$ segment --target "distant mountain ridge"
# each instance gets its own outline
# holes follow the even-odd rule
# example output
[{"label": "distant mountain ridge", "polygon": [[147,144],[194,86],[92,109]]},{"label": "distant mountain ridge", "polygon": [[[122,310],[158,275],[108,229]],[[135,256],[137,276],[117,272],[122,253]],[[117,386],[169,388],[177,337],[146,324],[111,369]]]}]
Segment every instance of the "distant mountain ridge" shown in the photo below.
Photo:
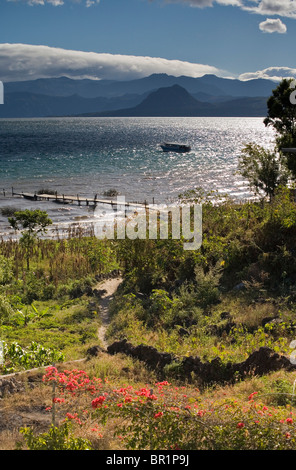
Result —
[{"label": "distant mountain ridge", "polygon": [[235,97],[250,96],[270,96],[272,91],[276,86],[273,81],[264,79],[256,79],[248,81],[241,81],[237,79],[229,79],[218,77],[214,75],[206,75],[196,78],[184,76],[177,77],[165,74],[153,74],[147,77],[126,81],[80,79],[76,80],[65,77],[53,78],[46,78],[29,81],[9,82],[4,84],[6,93],[19,92],[27,92],[52,96],[69,96],[75,94],[88,98],[101,96],[102,97],[113,97],[131,93],[134,94],[142,94],[153,91],[159,88],[168,87],[176,84],[181,86],[186,89],[189,93],[197,93],[201,92],[216,96],[230,95]]},{"label": "distant mountain ridge", "polygon": [[78,95],[64,96],[53,96],[40,94],[36,94],[28,92],[5,93],[4,104],[0,106],[0,117],[14,118],[15,117],[38,117],[59,116],[72,115],[82,113],[94,112],[98,110],[111,110],[116,109],[120,106],[124,107],[133,106],[139,103],[142,98],[138,95],[126,95],[122,97],[110,98],[101,97],[93,98],[85,98]]},{"label": "distant mountain ridge", "polygon": [[[166,94],[171,87],[179,86],[178,94],[174,88],[169,91],[172,100],[173,91],[175,91],[171,107],[167,101],[165,107],[169,115],[181,115],[185,112],[191,115],[212,115],[237,115],[237,105],[234,100],[240,100],[240,105],[245,115],[256,116],[266,114],[266,101],[276,86],[271,80],[260,79],[244,81],[221,78],[214,75],[206,75],[196,78],[182,76],[176,77],[165,74],[153,74],[144,78],[127,81],[105,80],[92,80],[88,79],[76,80],[65,77],[40,79],[28,81],[4,83],[4,104],[0,106],[0,117],[40,117],[91,114],[112,113],[133,108],[144,115],[160,115],[159,104],[159,99],[164,99]],[[150,94],[162,90],[160,97]],[[150,96],[148,103],[142,103]],[[183,91],[187,92],[186,96]]]},{"label": "distant mountain ridge", "polygon": [[266,115],[267,109],[267,99],[263,97],[256,98],[238,98],[214,104],[198,101],[183,88],[178,85],[172,85],[174,86],[161,88],[148,95],[141,103],[134,107],[98,113],[89,113],[80,115],[86,117],[175,117],[187,117],[218,116],[223,117],[240,116],[245,117],[249,116],[256,117],[262,117]]},{"label": "distant mountain ridge", "polygon": [[201,115],[205,113],[208,115],[209,110],[213,109],[214,105],[198,101],[182,87],[176,84],[169,87],[164,87],[152,92],[139,104],[134,107],[103,112],[104,113],[92,113],[93,116],[119,116],[123,117],[142,116],[191,116]]}]

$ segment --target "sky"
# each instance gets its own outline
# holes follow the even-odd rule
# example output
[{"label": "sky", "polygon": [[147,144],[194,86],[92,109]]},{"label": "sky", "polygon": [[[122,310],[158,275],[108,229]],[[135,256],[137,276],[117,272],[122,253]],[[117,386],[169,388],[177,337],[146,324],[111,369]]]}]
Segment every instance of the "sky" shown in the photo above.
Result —
[{"label": "sky", "polygon": [[219,76],[247,80],[254,78],[267,78],[278,80],[286,76],[296,77],[295,47],[296,41],[296,0],[0,0],[0,79],[4,82],[49,77],[67,76],[71,78],[84,78],[126,80],[147,76],[153,73],[164,73],[197,77],[209,73]]}]

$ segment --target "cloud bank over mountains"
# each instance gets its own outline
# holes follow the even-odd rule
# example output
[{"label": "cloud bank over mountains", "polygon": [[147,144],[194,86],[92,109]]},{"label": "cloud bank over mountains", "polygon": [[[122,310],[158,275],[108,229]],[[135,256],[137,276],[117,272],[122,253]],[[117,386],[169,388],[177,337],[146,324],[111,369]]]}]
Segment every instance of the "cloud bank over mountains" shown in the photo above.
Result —
[{"label": "cloud bank over mountains", "polygon": [[263,70],[243,73],[238,77],[234,77],[229,73],[214,66],[177,60],[172,60],[156,57],[124,55],[78,51],[39,45],[17,44],[0,44],[0,79],[4,82],[32,80],[39,78],[47,78],[64,76],[75,79],[81,79],[86,78],[93,79],[130,80],[145,77],[155,73],[163,73],[174,76],[187,76],[196,78],[208,74],[226,78],[238,78],[243,81],[252,79],[261,78],[278,81],[286,77],[296,77],[296,68],[284,67],[270,67]]},{"label": "cloud bank over mountains", "polygon": [[249,72],[241,74],[238,78],[243,81],[247,80],[256,79],[267,79],[277,81],[279,81],[285,78],[295,78],[296,76],[296,68],[286,67],[270,67],[265,69],[254,72]]},{"label": "cloud bank over mountains", "polygon": [[208,74],[214,74],[220,76],[227,76],[227,73],[213,66],[176,60],[153,57],[122,55],[68,50],[40,45],[14,44],[0,44],[0,79],[5,82],[10,81],[32,80],[37,78],[58,77],[63,75],[72,78],[108,79],[127,80],[144,77],[156,73],[164,73],[175,76],[185,75],[192,77],[198,77]]}]

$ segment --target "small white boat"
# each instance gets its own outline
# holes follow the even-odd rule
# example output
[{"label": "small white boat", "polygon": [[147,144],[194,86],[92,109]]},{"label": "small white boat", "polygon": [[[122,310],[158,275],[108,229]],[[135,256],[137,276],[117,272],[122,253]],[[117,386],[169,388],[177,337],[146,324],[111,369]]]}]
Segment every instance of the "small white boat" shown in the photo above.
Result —
[{"label": "small white boat", "polygon": [[171,143],[166,143],[166,142],[160,145],[163,151],[168,152],[176,152],[180,153],[189,152],[191,149],[190,145]]}]

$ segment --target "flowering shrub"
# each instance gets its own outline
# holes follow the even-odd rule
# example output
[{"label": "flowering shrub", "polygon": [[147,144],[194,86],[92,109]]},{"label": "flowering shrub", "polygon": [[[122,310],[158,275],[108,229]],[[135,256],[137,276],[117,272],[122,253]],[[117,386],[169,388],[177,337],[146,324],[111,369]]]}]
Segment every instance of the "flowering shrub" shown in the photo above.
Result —
[{"label": "flowering shrub", "polygon": [[155,383],[152,390],[149,386],[138,388],[128,385],[118,388],[112,387],[108,380],[90,379],[86,373],[78,370],[59,372],[53,367],[49,367],[43,381],[50,384],[53,380],[59,397],[54,397],[53,402],[61,406],[65,419],[96,433],[96,437],[101,437],[103,426],[110,420],[116,418],[117,425],[115,435],[121,440],[123,448],[132,449],[168,450],[172,449],[193,450],[239,450],[243,449],[268,450],[296,449],[295,420],[294,411],[288,407],[275,408],[267,406],[259,401],[257,392],[253,392],[243,403],[226,397],[213,402],[203,399],[197,389],[188,390],[184,387],[175,387],[166,381]]}]

